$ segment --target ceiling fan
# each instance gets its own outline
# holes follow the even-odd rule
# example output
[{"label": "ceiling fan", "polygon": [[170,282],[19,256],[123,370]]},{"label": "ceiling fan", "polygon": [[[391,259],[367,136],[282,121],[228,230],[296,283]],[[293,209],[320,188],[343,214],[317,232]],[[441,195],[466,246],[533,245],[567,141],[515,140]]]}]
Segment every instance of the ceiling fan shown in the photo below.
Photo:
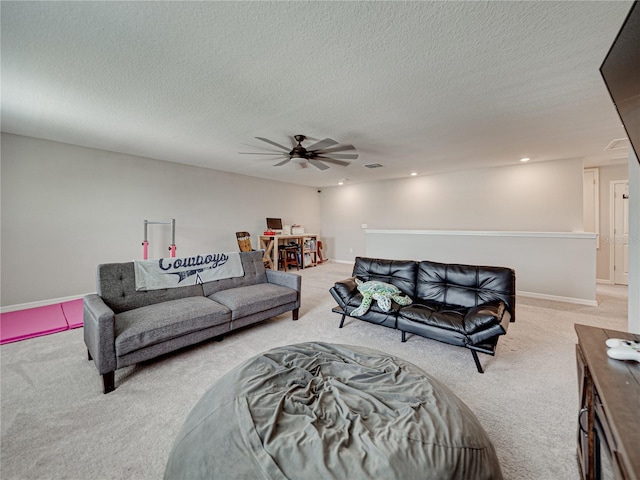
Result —
[{"label": "ceiling fan", "polygon": [[354,145],[338,145],[338,142],[330,138],[326,138],[306,148],[300,144],[308,138],[304,135],[294,135],[292,139],[293,148],[291,149],[266,138],[260,137],[254,137],[257,139],[279,148],[282,150],[278,152],[271,150],[267,152],[238,152],[242,154],[263,155],[271,155],[283,157],[284,160],[272,166],[281,166],[286,164],[292,162],[298,165],[302,168],[307,168],[309,163],[322,171],[330,168],[326,163],[334,164],[344,166],[350,165],[351,163],[343,160],[351,160],[359,158],[357,153],[338,153],[350,150],[355,150]]}]

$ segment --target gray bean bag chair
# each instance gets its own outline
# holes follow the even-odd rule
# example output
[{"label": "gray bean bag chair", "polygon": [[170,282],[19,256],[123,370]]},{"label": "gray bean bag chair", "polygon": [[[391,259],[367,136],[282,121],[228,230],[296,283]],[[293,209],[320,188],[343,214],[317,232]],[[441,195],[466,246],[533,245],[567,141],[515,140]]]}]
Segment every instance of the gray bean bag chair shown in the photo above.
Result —
[{"label": "gray bean bag chair", "polygon": [[302,343],[273,349],[251,359],[230,371],[207,391],[190,413],[176,439],[165,470],[165,479],[342,479],[353,480],[368,479],[503,479],[493,445],[472,411],[446,387],[417,367],[399,358],[372,349],[322,343]]}]

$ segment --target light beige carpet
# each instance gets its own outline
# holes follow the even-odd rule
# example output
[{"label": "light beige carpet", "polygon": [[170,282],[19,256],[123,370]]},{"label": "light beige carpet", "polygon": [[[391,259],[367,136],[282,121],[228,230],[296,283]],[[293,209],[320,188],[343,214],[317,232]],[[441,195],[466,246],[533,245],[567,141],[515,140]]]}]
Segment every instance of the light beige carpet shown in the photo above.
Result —
[{"label": "light beige carpet", "polygon": [[487,373],[477,373],[470,351],[408,334],[408,342],[400,343],[400,332],[348,318],[343,329],[338,328],[339,316],[330,311],[335,304],[328,291],[334,281],[349,276],[352,266],[330,262],[300,272],[303,278],[303,298],[299,322],[293,322],[289,313],[227,336],[223,342],[210,341],[150,362],[116,371],[116,391],[105,396],[101,392],[101,380],[92,362],[87,361],[81,328],[0,347],[1,413],[0,478],[5,479],[160,479],[173,441],[191,407],[215,381],[240,362],[272,347],[314,340],[372,347],[409,360],[448,385],[475,413],[493,441],[506,479],[578,479],[575,446],[578,399],[574,347],[576,340],[573,324],[580,323],[626,331],[627,301],[621,289],[598,295],[599,307],[590,307],[518,297],[517,321],[510,325],[508,334],[499,341],[496,356],[479,355]]}]

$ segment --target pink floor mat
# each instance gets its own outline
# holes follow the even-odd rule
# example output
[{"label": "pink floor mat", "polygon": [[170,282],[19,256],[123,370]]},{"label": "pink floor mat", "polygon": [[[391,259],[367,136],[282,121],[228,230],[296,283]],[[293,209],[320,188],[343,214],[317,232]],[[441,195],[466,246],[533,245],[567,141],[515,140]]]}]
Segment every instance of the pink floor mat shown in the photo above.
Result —
[{"label": "pink floor mat", "polygon": [[78,299],[57,304],[0,314],[0,345],[76,328],[83,327],[83,299]]},{"label": "pink floor mat", "polygon": [[35,337],[54,333],[70,329],[65,317],[61,303],[52,305],[5,313],[0,314],[0,344],[10,343]]},{"label": "pink floor mat", "polygon": [[69,301],[62,303],[62,309],[68,325],[70,329],[78,328],[83,326],[83,299],[76,299],[78,300]]}]

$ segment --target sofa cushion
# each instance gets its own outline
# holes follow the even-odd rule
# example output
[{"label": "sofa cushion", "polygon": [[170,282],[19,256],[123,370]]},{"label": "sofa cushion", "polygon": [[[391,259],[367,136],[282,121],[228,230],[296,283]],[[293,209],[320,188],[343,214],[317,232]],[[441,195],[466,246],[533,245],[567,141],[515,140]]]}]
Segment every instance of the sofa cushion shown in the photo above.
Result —
[{"label": "sofa cushion", "polygon": [[134,266],[133,262],[121,263],[102,264],[97,266],[97,294],[101,296],[105,304],[117,314],[149,305],[161,303],[182,298],[197,296],[203,296],[203,290],[201,285],[196,285],[148,291],[136,291]]},{"label": "sofa cushion", "polygon": [[420,302],[404,307],[400,309],[400,317],[407,320],[461,333],[466,333],[465,330],[464,318],[468,309],[461,307],[439,304],[435,302]]},{"label": "sofa cushion", "polygon": [[378,281],[394,285],[403,293],[412,297],[414,296],[416,285],[417,264],[415,261],[378,259],[362,257],[356,257],[352,275],[365,282],[370,281]]},{"label": "sofa cushion", "polygon": [[208,297],[217,292],[234,288],[257,284],[261,284],[267,282],[267,278],[263,260],[263,251],[253,251],[251,252],[244,252],[240,253],[244,275],[241,277],[237,277],[207,282],[202,285],[204,296]]},{"label": "sofa cushion", "polygon": [[502,301],[512,312],[515,307],[515,272],[510,268],[453,264],[446,264],[428,261],[423,261],[418,264],[417,285],[414,300],[461,306],[469,308],[495,301]]},{"label": "sofa cushion", "polygon": [[217,292],[207,297],[227,307],[231,310],[233,320],[297,301],[298,293],[293,289],[269,283],[261,283],[259,284],[251,285],[228,289]]},{"label": "sofa cushion", "polygon": [[117,356],[122,356],[148,346],[160,343],[196,331],[230,322],[231,314],[228,308],[204,297],[189,297],[146,306],[121,313],[115,316],[115,347]]},{"label": "sofa cushion", "polygon": [[458,332],[465,335],[470,335],[490,327],[500,324],[505,311],[505,306],[503,302],[494,302],[469,309],[457,306],[439,304],[435,302],[421,302],[400,309],[399,315],[402,319]]}]

